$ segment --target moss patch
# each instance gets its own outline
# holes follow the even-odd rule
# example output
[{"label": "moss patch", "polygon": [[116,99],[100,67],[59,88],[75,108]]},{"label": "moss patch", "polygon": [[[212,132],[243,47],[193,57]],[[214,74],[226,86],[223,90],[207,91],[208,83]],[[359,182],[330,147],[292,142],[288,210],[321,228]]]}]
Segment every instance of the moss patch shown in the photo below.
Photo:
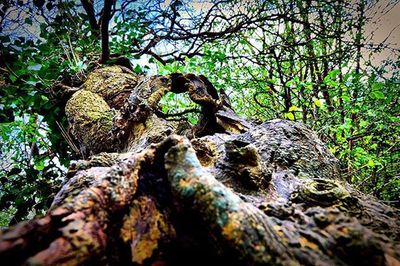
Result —
[{"label": "moss patch", "polygon": [[111,107],[119,109],[123,105],[124,99],[125,101],[136,86],[138,82],[139,77],[133,74],[129,73],[124,73],[122,69],[118,66],[111,66],[109,67],[101,68],[94,71],[89,75],[86,81],[81,88],[100,95]]},{"label": "moss patch", "polygon": [[86,90],[81,90],[76,92],[67,103],[65,109],[68,120],[71,126],[72,132],[82,145],[86,148],[96,153],[97,152],[107,150],[106,146],[109,144],[108,135],[112,128],[112,124],[113,112],[103,98],[97,94]]}]

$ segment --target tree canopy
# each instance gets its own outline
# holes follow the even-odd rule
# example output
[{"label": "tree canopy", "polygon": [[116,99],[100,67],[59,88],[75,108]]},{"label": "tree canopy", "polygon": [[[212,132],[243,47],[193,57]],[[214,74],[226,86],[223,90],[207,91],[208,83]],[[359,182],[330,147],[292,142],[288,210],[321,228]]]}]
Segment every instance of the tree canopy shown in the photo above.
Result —
[{"label": "tree canopy", "polygon": [[[341,171],[347,181],[363,191],[398,207],[400,194],[399,163],[400,159],[399,46],[385,40],[378,42],[372,36],[384,26],[379,21],[394,8],[399,5],[398,1],[371,1],[361,0],[350,3],[345,1],[197,1],[100,1],[18,1],[6,0],[0,6],[0,131],[1,147],[0,192],[1,224],[15,223],[46,211],[63,182],[66,170],[71,160],[85,159],[92,154],[81,149],[69,128],[64,111],[66,102],[86,79],[89,72],[100,64],[121,65],[131,69],[137,74],[176,74],[190,72],[206,76],[220,94],[230,96],[228,104],[241,116],[255,122],[279,118],[301,122],[314,129],[341,163]],[[183,94],[166,93],[161,99],[158,111],[167,119],[195,125],[200,120],[198,107]],[[390,57],[378,64],[373,57],[383,51],[390,52]],[[377,25],[371,32],[366,26]]]}]

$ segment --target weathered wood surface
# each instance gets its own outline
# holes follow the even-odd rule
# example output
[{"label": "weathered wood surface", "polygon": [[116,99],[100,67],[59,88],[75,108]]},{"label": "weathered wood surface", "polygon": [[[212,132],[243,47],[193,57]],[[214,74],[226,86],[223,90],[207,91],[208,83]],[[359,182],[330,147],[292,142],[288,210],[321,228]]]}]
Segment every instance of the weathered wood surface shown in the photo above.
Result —
[{"label": "weathered wood surface", "polygon": [[[115,66],[96,70],[66,104],[66,112],[71,128],[83,155],[92,157],[73,163],[68,173],[69,179],[58,194],[46,216],[19,224],[2,232],[0,238],[0,259],[14,264],[70,265],[93,264],[198,265],[222,264],[253,265],[261,264],[285,265],[400,265],[400,212],[359,192],[341,178],[338,161],[312,131],[298,123],[282,120],[274,120],[259,124],[245,121],[235,114],[223,92],[218,93],[204,76],[175,74],[168,76],[140,77],[121,67]],[[192,127],[187,123],[168,121],[158,107],[159,100],[168,92],[185,93],[201,108],[199,123]]]}]

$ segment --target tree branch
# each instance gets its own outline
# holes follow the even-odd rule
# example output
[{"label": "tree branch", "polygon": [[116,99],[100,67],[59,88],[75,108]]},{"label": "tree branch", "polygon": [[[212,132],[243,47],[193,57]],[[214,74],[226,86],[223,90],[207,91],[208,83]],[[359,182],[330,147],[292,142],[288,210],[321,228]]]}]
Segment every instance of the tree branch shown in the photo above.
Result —
[{"label": "tree branch", "polygon": [[96,19],[96,17],[92,1],[85,0],[81,0],[82,5],[87,14],[89,18],[89,21],[93,35],[97,37],[99,36],[99,25]]},{"label": "tree branch", "polygon": [[105,63],[109,58],[110,57],[109,42],[109,34],[108,30],[109,22],[111,18],[111,11],[114,0],[104,0],[104,7],[101,20],[101,36],[102,52],[100,60],[101,63]]}]

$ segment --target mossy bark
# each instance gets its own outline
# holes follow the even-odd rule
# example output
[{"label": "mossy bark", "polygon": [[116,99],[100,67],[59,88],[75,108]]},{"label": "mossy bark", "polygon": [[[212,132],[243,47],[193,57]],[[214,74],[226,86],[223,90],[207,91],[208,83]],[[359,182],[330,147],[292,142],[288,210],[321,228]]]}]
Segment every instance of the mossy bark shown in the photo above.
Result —
[{"label": "mossy bark", "polygon": [[[244,121],[233,112],[225,94],[217,92],[205,77],[179,74],[146,78],[135,75],[126,69],[115,66],[94,71],[80,90],[74,94],[67,104],[66,112],[73,133],[85,155],[92,155],[89,159],[77,161],[71,165],[68,174],[69,179],[55,198],[51,208],[44,217],[21,223],[2,232],[0,238],[0,258],[13,264],[75,265],[83,264],[186,265],[260,265],[400,265],[400,232],[399,211],[357,191],[341,177],[338,161],[312,131],[301,124],[283,120],[274,120],[260,124]],[[186,93],[202,110],[199,124],[192,127],[182,123],[168,121],[160,111],[158,103],[167,92]]]}]

